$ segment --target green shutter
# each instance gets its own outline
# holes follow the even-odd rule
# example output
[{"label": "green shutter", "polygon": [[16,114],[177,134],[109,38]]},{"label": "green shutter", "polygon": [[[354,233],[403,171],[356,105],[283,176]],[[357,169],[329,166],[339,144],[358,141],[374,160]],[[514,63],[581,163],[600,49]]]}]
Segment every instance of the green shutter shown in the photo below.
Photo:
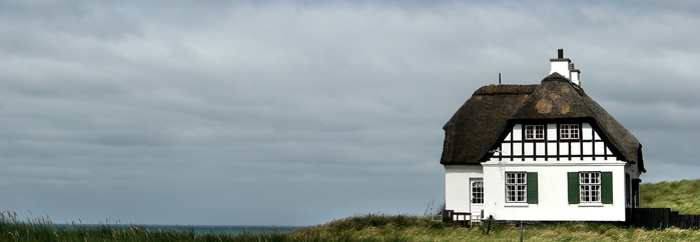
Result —
[{"label": "green shutter", "polygon": [[527,175],[527,203],[530,204],[537,204],[538,202],[538,177],[536,172],[528,172]]},{"label": "green shutter", "polygon": [[613,179],[612,172],[601,172],[601,200],[603,204],[612,204],[613,202]]},{"label": "green shutter", "polygon": [[580,202],[579,172],[568,172],[568,196],[569,204],[579,204]]}]

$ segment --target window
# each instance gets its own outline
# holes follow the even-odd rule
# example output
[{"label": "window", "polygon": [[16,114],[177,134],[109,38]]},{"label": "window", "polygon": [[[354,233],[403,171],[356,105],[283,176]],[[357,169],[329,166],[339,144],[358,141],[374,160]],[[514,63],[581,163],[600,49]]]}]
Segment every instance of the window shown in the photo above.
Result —
[{"label": "window", "polygon": [[594,172],[586,171],[584,172],[568,172],[568,199],[570,204],[591,203],[613,204],[613,172]]},{"label": "window", "polygon": [[484,196],[483,181],[476,181],[472,182],[472,203],[477,204],[482,204],[484,201]]},{"label": "window", "polygon": [[544,130],[544,125],[525,125],[525,139],[528,140],[540,140],[544,139],[544,134],[545,128]]},{"label": "window", "polygon": [[601,176],[600,172],[579,172],[580,196],[580,203],[601,203]]},{"label": "window", "polygon": [[579,139],[579,135],[580,131],[579,128],[579,124],[560,124],[560,139]]},{"label": "window", "polygon": [[527,196],[526,197],[527,192],[526,173],[524,172],[507,172],[506,175],[506,202],[526,202]]}]

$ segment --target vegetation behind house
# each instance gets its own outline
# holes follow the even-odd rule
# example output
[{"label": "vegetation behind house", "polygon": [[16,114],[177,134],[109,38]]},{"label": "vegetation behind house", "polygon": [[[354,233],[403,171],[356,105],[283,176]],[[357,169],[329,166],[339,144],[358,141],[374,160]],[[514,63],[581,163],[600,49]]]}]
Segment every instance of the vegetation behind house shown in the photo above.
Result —
[{"label": "vegetation behind house", "polygon": [[672,211],[677,211],[681,214],[700,214],[700,179],[694,180],[666,181],[658,183],[645,183],[640,186],[641,199],[641,206],[647,208],[671,208]]}]

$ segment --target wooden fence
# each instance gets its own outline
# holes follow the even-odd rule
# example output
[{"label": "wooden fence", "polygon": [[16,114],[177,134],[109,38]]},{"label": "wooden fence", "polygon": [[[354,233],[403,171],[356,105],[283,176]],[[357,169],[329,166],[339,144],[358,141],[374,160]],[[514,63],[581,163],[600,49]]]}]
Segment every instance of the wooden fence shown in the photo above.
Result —
[{"label": "wooden fence", "polygon": [[683,215],[678,212],[672,211],[668,208],[627,208],[627,221],[636,226],[637,227],[643,227],[647,229],[660,229],[662,230],[670,227],[674,227],[682,229],[700,229],[700,215]]}]

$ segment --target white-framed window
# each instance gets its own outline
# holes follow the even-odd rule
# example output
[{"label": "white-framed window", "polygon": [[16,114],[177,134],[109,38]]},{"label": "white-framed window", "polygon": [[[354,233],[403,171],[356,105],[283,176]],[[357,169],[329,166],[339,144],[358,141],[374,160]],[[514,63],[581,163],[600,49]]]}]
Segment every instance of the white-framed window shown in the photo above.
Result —
[{"label": "white-framed window", "polygon": [[506,172],[506,202],[512,203],[527,202],[527,183],[526,174],[528,173],[522,172]]},{"label": "white-framed window", "polygon": [[580,203],[601,203],[601,172],[579,172],[580,197]]},{"label": "white-framed window", "polygon": [[560,139],[579,139],[580,137],[580,131],[579,124],[560,124]]},{"label": "white-framed window", "polygon": [[472,203],[477,204],[482,204],[484,201],[484,194],[483,181],[476,181],[472,182]]},{"label": "white-framed window", "polygon": [[543,140],[545,136],[545,126],[543,125],[525,125],[525,139],[528,140]]}]

